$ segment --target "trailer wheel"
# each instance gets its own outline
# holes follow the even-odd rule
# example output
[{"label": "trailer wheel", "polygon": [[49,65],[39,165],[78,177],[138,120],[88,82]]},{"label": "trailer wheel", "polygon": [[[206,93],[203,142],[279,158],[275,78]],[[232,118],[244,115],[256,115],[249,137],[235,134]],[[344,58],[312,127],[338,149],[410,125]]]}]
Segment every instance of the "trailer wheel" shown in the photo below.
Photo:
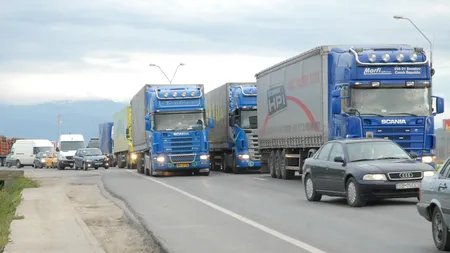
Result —
[{"label": "trailer wheel", "polygon": [[272,150],[270,153],[268,160],[268,165],[270,174],[272,178],[276,178],[277,176],[276,177],[275,160],[276,160],[275,157],[275,151]]},{"label": "trailer wheel", "polygon": [[281,169],[281,154],[280,150],[277,150],[275,154],[275,162],[274,166],[275,165],[276,176],[279,180],[280,179],[282,178]]},{"label": "trailer wheel", "polygon": [[225,153],[223,154],[222,165],[223,163],[222,168],[225,173],[229,173],[230,171],[230,167],[227,161],[228,161],[228,154]]}]

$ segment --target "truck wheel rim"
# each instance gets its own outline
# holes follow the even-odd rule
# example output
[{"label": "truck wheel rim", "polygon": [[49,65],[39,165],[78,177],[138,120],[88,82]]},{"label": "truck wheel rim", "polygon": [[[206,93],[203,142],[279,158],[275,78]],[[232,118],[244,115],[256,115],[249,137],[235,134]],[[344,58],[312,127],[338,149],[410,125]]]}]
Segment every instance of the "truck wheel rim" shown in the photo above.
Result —
[{"label": "truck wheel rim", "polygon": [[312,198],[313,192],[313,184],[312,180],[308,177],[306,184],[306,191],[308,198]]},{"label": "truck wheel rim", "polygon": [[433,233],[435,240],[439,243],[441,243],[443,238],[443,226],[442,217],[440,213],[436,213],[435,218],[433,222]]},{"label": "truck wheel rim", "polygon": [[348,198],[350,203],[354,203],[356,199],[356,188],[354,183],[352,182],[351,181],[348,185],[347,194],[348,194]]}]

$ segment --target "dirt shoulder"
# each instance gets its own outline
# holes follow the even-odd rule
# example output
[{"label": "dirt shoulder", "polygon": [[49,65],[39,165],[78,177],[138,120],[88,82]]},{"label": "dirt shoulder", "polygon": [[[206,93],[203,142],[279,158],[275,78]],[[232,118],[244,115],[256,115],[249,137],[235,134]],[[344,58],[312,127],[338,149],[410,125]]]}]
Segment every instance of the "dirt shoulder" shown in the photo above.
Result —
[{"label": "dirt shoulder", "polygon": [[29,174],[39,182],[42,187],[48,186],[55,187],[55,186],[63,188],[73,206],[101,245],[107,253],[133,253],[156,252],[162,252],[159,248],[153,241],[143,228],[129,217],[126,214],[122,208],[115,204],[117,200],[108,195],[101,184],[100,177],[96,172],[80,173],[77,171],[55,171],[54,170],[41,173],[36,171]]}]

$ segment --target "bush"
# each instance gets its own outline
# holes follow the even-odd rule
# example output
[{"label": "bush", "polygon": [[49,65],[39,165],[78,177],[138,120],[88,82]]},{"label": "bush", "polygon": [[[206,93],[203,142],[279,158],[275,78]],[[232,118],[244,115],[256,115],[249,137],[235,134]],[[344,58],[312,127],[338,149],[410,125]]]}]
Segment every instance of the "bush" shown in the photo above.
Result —
[{"label": "bush", "polygon": [[16,209],[21,201],[21,194],[23,189],[28,188],[35,188],[39,187],[38,183],[31,179],[27,178],[19,178],[4,186],[0,191],[0,252],[3,252],[4,248],[8,242],[9,235],[10,231],[10,225],[13,219],[20,219],[24,217],[16,217]]}]

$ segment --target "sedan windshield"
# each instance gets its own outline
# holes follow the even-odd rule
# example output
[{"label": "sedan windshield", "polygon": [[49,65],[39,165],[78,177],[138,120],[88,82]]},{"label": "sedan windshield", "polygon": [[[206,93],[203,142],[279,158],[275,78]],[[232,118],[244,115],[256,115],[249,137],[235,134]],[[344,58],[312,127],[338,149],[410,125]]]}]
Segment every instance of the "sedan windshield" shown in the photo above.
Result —
[{"label": "sedan windshield", "polygon": [[84,156],[97,156],[102,155],[102,154],[101,150],[96,148],[91,148],[93,149],[88,149],[82,150],[83,157]]},{"label": "sedan windshield", "polygon": [[352,99],[352,107],[358,110],[361,115],[368,114],[375,114],[385,116],[404,115],[431,116],[431,101],[429,95],[429,88],[386,88],[368,89],[354,88],[351,95]]},{"label": "sedan windshield", "polygon": [[391,159],[410,159],[409,154],[400,147],[392,142],[383,141],[375,142],[371,141],[369,142],[362,142],[348,143],[347,148],[350,160],[351,162],[360,161],[374,160]]}]

